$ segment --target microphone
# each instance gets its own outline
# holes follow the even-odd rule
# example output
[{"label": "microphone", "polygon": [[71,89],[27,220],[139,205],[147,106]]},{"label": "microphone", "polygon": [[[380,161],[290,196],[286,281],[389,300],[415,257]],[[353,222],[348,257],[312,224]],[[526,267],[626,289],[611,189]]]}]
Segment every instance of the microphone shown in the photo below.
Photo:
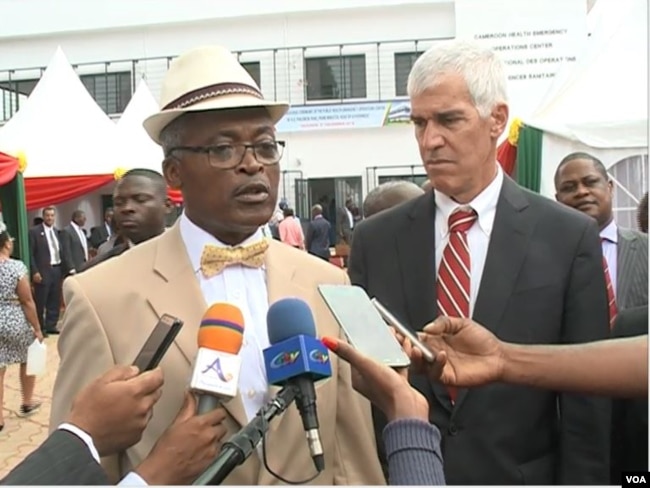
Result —
[{"label": "microphone", "polygon": [[221,402],[230,400],[237,395],[241,361],[238,355],[243,341],[244,323],[242,312],[239,308],[229,303],[214,303],[204,314],[198,332],[198,351],[190,383],[190,388],[198,397],[197,413],[202,414],[213,410],[219,406]]},{"label": "microphone", "polygon": [[304,301],[294,298],[280,300],[270,306],[267,315],[268,336],[271,346],[263,351],[268,381],[270,384],[294,388],[296,392],[296,404],[300,413],[314,465],[319,472],[324,471],[324,455],[320,438],[314,382],[332,376],[331,366],[327,349],[316,337],[316,328],[310,308]]}]

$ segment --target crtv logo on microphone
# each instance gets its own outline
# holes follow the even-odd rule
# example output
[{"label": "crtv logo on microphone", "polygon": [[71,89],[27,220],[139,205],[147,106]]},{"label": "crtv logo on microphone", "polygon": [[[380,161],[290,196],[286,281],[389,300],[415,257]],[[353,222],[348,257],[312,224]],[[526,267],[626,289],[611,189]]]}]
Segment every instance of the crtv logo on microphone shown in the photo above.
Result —
[{"label": "crtv logo on microphone", "polygon": [[201,374],[205,374],[211,372],[215,373],[220,380],[225,383],[229,382],[233,379],[234,375],[228,372],[224,372],[221,362],[221,358],[217,357],[212,363],[208,364]]},{"label": "crtv logo on microphone", "polygon": [[292,352],[283,352],[274,357],[270,363],[271,367],[276,369],[290,365],[296,362],[300,355],[300,351],[296,351]]},{"label": "crtv logo on microphone", "polygon": [[309,356],[310,360],[311,360],[317,363],[324,364],[328,362],[329,358],[328,354],[323,352],[323,351],[316,349],[315,349],[310,352]]}]

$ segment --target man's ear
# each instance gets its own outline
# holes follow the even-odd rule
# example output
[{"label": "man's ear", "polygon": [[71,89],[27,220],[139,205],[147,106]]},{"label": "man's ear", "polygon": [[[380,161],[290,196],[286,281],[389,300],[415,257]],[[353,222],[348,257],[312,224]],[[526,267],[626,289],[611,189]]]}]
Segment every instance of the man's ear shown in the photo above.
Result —
[{"label": "man's ear", "polygon": [[182,186],[180,175],[179,167],[179,163],[176,159],[169,157],[164,159],[162,164],[163,174],[168,186],[175,190],[180,190]]}]

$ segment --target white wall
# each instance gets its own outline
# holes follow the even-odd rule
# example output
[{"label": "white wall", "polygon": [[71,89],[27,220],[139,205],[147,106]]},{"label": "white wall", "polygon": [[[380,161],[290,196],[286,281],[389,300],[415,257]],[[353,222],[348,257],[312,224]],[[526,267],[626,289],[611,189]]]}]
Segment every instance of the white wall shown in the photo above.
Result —
[{"label": "white wall", "polygon": [[[368,42],[363,46],[345,46],[343,54],[366,53],[368,99],[384,98],[389,100],[394,94],[394,79],[393,56],[395,51],[414,51],[414,43],[382,45],[378,50],[376,42],[428,39],[453,38],[455,31],[453,2],[428,2],[424,4],[374,7],[312,13],[294,13],[242,18],[202,20],[184,24],[126,28],[13,39],[9,41],[0,39],[0,79],[6,78],[5,70],[13,69],[12,79],[34,79],[40,76],[40,67],[45,67],[59,44],[71,63],[97,63],[90,66],[82,66],[77,70],[81,74],[99,74],[106,69],[103,62],[125,60],[111,63],[108,71],[131,71],[133,58],[172,57],[196,46],[207,44],[223,44],[234,51],[261,50],[265,51],[241,55],[241,61],[257,61],[261,63],[262,89],[267,97],[284,99],[294,104],[304,102],[302,82],[303,77],[302,46],[311,46]],[[136,67],[136,76],[146,75],[147,82],[154,95],[158,99],[160,83],[167,68],[167,59],[139,62]],[[305,56],[339,55],[338,49],[307,49]],[[276,55],[275,73],[273,67],[273,48],[293,47],[297,49],[279,51]],[[422,43],[417,49],[426,49],[432,43]],[[378,70],[381,70],[381,86],[377,86]]]}]

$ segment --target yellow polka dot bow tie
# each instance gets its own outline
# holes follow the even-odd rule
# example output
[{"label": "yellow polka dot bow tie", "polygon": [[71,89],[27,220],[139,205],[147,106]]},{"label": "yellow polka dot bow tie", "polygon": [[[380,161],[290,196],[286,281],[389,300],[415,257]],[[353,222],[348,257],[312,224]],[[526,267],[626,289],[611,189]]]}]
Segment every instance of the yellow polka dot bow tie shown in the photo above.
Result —
[{"label": "yellow polka dot bow tie", "polygon": [[228,248],[211,245],[205,245],[203,251],[200,262],[202,274],[207,278],[210,278],[220,273],[228,266],[237,264],[253,268],[258,268],[263,265],[266,251],[269,245],[268,240],[263,240],[247,246],[239,246],[232,248]]}]

